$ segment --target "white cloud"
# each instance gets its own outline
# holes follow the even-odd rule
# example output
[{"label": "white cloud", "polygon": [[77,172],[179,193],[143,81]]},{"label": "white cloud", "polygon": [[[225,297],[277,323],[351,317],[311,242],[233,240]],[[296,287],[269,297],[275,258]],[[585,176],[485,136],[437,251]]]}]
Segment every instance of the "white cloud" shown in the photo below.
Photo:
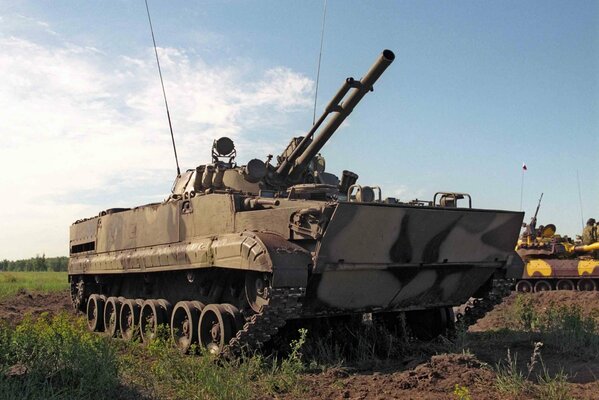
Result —
[{"label": "white cloud", "polygon": [[[3,89],[0,94],[0,186],[4,195],[0,197],[0,258],[28,257],[43,252],[50,255],[65,254],[68,242],[68,225],[76,219],[95,214],[100,206],[115,206],[96,201],[84,203],[80,199],[117,193],[124,204],[136,205],[135,200],[145,201],[147,193],[139,189],[160,182],[170,182],[174,166],[163,101],[152,49],[145,49],[141,57],[107,55],[96,49],[69,43],[48,45],[20,36],[0,36],[0,74],[3,78]],[[287,68],[278,66],[258,74],[250,65],[211,66],[182,49],[166,48],[159,51],[182,168],[191,167],[208,160],[212,139],[225,135],[237,140],[239,153],[244,155],[243,160],[260,155],[270,145],[249,134],[283,127],[293,111],[309,112],[313,83],[310,79]],[[34,22],[45,30],[51,29],[41,21]]]},{"label": "white cloud", "polygon": [[403,202],[408,202],[412,200],[419,199],[429,199],[424,189],[420,188],[417,189],[411,188],[405,185],[401,185],[397,186],[389,185],[387,190],[383,193],[383,197],[389,196],[394,198],[399,199]]}]

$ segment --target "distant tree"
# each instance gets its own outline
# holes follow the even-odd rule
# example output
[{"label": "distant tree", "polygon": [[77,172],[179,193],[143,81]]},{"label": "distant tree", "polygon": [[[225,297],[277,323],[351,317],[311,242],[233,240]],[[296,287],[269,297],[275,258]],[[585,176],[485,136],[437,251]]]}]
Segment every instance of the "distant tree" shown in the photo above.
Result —
[{"label": "distant tree", "polygon": [[12,261],[5,259],[0,262],[0,271],[67,271],[68,267],[68,257],[52,257],[46,258],[44,253],[41,256],[37,255],[33,258],[16,260]]},{"label": "distant tree", "polygon": [[36,255],[35,259],[33,261],[32,270],[37,271],[47,271],[46,261],[45,254],[42,254],[42,256]]},{"label": "distant tree", "polygon": [[66,257],[54,257],[52,258],[47,258],[46,260],[47,270],[50,271],[67,271],[68,262],[68,258]]}]

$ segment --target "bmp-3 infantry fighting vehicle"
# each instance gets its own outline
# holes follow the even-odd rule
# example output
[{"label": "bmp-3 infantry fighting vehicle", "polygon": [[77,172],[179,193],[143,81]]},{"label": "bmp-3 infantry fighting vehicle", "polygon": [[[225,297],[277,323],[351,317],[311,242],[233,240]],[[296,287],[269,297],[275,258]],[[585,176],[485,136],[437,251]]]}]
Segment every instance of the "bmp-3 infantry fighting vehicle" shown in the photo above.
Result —
[{"label": "bmp-3 infantry fighting vehicle", "polygon": [[[471,322],[505,294],[496,283],[507,277],[508,267],[519,261],[514,251],[523,216],[520,212],[473,209],[463,193],[438,193],[432,202],[402,203],[392,198],[381,198],[381,188],[356,184],[359,175],[344,170],[341,179],[326,171],[321,149],[396,56],[386,49],[361,80],[347,79],[306,136],[294,138],[274,162],[255,159],[240,167],[235,163],[236,151],[232,141],[225,137],[213,142],[213,162],[179,174],[169,197],[164,202],[127,209],[109,209],[92,218],[80,220],[71,225],[69,275],[73,305],[87,315],[90,329],[128,338],[140,334],[143,341],[153,338],[158,324],[169,324],[174,342],[184,352],[195,342],[215,353],[243,347],[256,348],[268,341],[287,321],[369,313],[398,316],[405,311],[408,323],[421,324],[434,335],[454,323],[452,307],[478,298],[461,320]],[[514,278],[522,273],[517,267]]]},{"label": "bmp-3 infantry fighting vehicle", "polygon": [[525,263],[522,276],[516,284],[516,290],[522,292],[557,290],[568,290],[591,291],[596,290],[599,286],[599,242],[584,244],[574,241],[567,237],[556,234],[556,226],[552,224],[536,227],[538,213],[542,198],[541,194],[536,211],[529,224],[525,228],[518,242],[517,251]]}]

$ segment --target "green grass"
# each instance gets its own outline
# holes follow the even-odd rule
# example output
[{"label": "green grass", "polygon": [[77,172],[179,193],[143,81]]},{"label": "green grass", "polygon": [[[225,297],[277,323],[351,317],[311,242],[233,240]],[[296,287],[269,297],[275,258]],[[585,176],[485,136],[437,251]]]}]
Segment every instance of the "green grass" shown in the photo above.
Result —
[{"label": "green grass", "polygon": [[39,292],[46,293],[66,290],[69,286],[66,272],[0,272],[0,299],[16,294],[21,290],[26,290],[32,292]]},{"label": "green grass", "polygon": [[535,308],[530,296],[519,295],[512,309],[510,318],[518,323],[520,329],[536,336],[538,340],[564,354],[583,354],[592,359],[599,358],[599,316],[594,313],[585,316],[582,309],[579,305],[568,305],[552,303],[540,310]]},{"label": "green grass", "polygon": [[[301,398],[305,393],[305,370],[322,370],[346,364],[365,366],[394,359],[427,357],[432,354],[468,351],[469,346],[476,350],[472,335],[465,331],[456,333],[452,340],[442,338],[428,343],[421,343],[406,337],[395,337],[378,325],[366,326],[355,329],[332,327],[320,331],[314,327],[304,330],[291,329],[297,339],[289,344],[285,356],[266,355],[261,353],[249,354],[231,360],[215,359],[208,354],[182,355],[171,345],[165,326],[157,340],[147,345],[108,339],[101,335],[87,332],[83,317],[61,314],[53,318],[43,315],[38,319],[26,318],[17,326],[0,325],[0,400],[17,398],[36,399],[194,399]],[[522,343],[521,336],[528,342],[539,340],[532,349],[530,360],[525,366],[517,362],[517,355],[508,351],[507,359],[499,362],[494,369],[496,380],[491,385],[491,390],[505,398],[531,397],[545,400],[570,400],[568,377],[562,370],[550,372],[541,359],[541,348],[560,354],[576,349],[595,358],[599,353],[599,327],[596,315],[585,316],[579,307],[554,304],[544,308],[535,307],[525,298],[520,298],[508,313],[517,330],[485,332],[489,340],[495,337]],[[38,272],[0,273],[0,298],[22,290],[47,292],[67,289],[66,273]],[[463,400],[472,398],[469,387],[457,384],[448,395]]]},{"label": "green grass", "polygon": [[37,319],[28,317],[15,328],[0,324],[0,399],[26,399],[30,400],[47,399],[149,399],[245,399],[265,397],[276,397],[285,394],[301,399],[301,374],[304,369],[300,351],[305,341],[306,332],[301,330],[299,339],[290,342],[291,353],[281,358],[259,354],[247,354],[231,359],[218,359],[208,354],[183,355],[173,347],[166,334],[146,346],[137,343],[114,340],[87,331],[84,319],[64,313],[53,317],[43,315]]},{"label": "green grass", "polygon": [[[566,357],[576,353],[579,360],[596,360],[599,356],[599,319],[595,312],[586,316],[581,306],[551,303],[544,307],[535,307],[530,296],[519,295],[508,313],[508,318],[516,330],[506,330],[495,332],[508,338],[512,338],[511,342],[525,341],[536,341],[530,360],[526,365],[526,371],[519,367],[517,361],[517,354],[512,354],[508,348],[506,359],[499,362],[496,367],[496,376],[495,387],[500,394],[513,398],[518,398],[528,393],[537,399],[548,400],[568,400],[573,399],[569,393],[568,376],[562,369],[552,374],[544,363],[541,354],[541,348]],[[536,364],[541,366],[540,372],[534,373]]]},{"label": "green grass", "polygon": [[[299,399],[301,390],[300,379],[304,366],[301,360],[300,350],[305,341],[306,332],[301,330],[299,339],[292,341],[290,354],[283,358],[268,357],[261,354],[243,354],[233,359],[217,359],[197,348],[192,349],[193,355],[182,355],[172,344],[166,335],[144,347],[134,343],[120,342],[121,350],[121,379],[140,392],[150,394],[152,398],[185,399],[248,399],[264,397],[276,397],[281,394],[292,394]],[[164,332],[169,331],[164,327]]]},{"label": "green grass", "polygon": [[105,399],[114,398],[118,391],[119,384],[116,352],[107,338],[88,332],[82,318],[75,319],[65,313],[51,318],[44,314],[35,320],[30,317],[25,318],[15,329],[5,325],[0,325],[0,399]]}]

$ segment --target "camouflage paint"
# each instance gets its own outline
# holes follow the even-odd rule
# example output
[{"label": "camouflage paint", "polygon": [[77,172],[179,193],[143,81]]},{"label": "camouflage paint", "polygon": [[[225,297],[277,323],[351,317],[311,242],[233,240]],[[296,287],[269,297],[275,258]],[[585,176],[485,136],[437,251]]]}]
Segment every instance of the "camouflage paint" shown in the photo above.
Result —
[{"label": "camouflage paint", "polygon": [[[506,237],[516,238],[523,217],[522,213],[501,211],[345,202],[336,203],[298,199],[281,199],[279,205],[258,210],[247,210],[242,206],[244,196],[217,193],[170,201],[160,205],[155,204],[101,216],[74,225],[72,243],[96,237],[96,250],[71,255],[70,274],[99,274],[103,275],[184,270],[216,267],[273,273],[273,286],[307,287],[306,313],[318,313],[323,311],[396,310],[461,304],[499,270],[504,270],[514,256],[513,245]],[[297,229],[292,221],[309,227],[301,240],[294,240],[293,228]],[[310,217],[311,224],[295,216],[299,214]],[[160,232],[160,226],[170,227]],[[76,228],[81,223],[86,229]],[[96,234],[90,229],[96,225]]]},{"label": "camouflage paint", "polygon": [[527,261],[522,279],[564,278],[574,279],[584,277],[599,278],[599,260],[593,259],[535,259]]}]

